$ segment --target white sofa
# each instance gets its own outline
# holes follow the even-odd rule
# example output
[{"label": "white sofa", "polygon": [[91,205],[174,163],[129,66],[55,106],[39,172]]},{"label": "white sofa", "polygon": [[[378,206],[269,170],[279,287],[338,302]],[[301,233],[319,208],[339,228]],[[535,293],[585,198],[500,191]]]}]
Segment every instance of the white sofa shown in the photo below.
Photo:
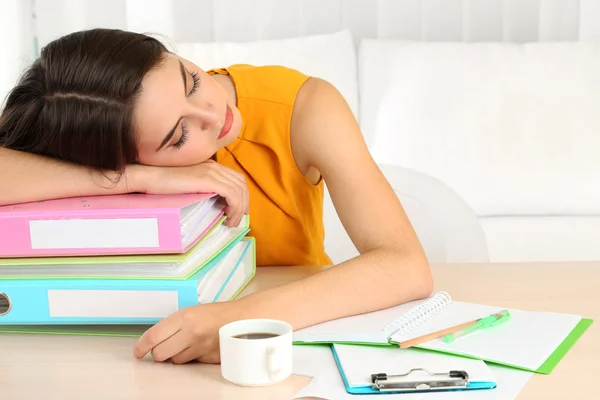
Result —
[{"label": "white sofa", "polygon": [[[174,50],[205,68],[238,63],[286,65],[331,81],[345,97],[356,116],[373,156],[378,163],[400,166],[415,189],[414,176],[421,175],[421,193],[438,193],[429,210],[437,209],[436,225],[444,227],[446,235],[462,238],[463,253],[434,257],[434,261],[544,261],[600,259],[600,251],[594,233],[600,230],[600,85],[600,43],[489,43],[427,42],[369,39],[357,41],[348,30],[335,33],[284,39],[247,42],[179,43]],[[349,238],[337,239],[332,234],[340,231],[339,221],[328,202],[325,224],[328,231],[327,245],[337,260],[354,254]],[[440,212],[444,210],[445,198],[466,204],[459,215],[449,207],[445,217],[460,221],[475,216],[483,232],[483,240],[476,235],[477,226],[444,225]]]},{"label": "white sofa", "polygon": [[600,129],[600,42],[591,42],[510,44],[506,43],[416,43],[366,40],[362,43],[359,53],[360,111],[361,123],[370,143],[376,161],[397,163],[442,180],[469,203],[479,218],[487,237],[490,259],[496,261],[529,260],[587,260],[600,258],[600,250],[594,233],[600,229]]}]

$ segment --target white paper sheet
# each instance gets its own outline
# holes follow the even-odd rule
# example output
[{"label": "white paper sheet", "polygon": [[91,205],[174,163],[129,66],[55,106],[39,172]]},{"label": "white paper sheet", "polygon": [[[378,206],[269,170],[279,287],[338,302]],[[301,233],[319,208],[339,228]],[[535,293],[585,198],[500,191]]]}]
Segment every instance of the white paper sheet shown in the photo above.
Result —
[{"label": "white paper sheet", "polygon": [[307,377],[314,377],[325,367],[330,366],[333,359],[332,353],[329,345],[297,345],[293,347],[293,361],[292,374]]}]

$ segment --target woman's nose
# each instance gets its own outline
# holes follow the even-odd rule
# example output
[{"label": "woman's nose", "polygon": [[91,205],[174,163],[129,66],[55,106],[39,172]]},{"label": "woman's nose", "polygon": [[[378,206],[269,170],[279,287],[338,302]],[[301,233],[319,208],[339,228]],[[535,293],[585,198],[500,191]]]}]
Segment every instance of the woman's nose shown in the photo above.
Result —
[{"label": "woman's nose", "polygon": [[193,114],[199,121],[201,124],[202,130],[206,130],[210,128],[219,122],[220,118],[218,111],[212,105],[207,103],[203,105],[198,106],[198,105],[194,107]]}]

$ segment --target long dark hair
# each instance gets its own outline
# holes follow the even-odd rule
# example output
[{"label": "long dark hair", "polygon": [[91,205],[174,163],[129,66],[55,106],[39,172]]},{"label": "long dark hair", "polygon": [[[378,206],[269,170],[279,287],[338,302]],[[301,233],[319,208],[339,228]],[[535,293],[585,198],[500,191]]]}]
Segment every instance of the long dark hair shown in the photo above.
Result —
[{"label": "long dark hair", "polygon": [[25,71],[18,83],[8,95],[4,109],[0,117],[0,146],[49,156],[105,170],[122,171],[125,165],[137,161],[136,141],[133,125],[133,110],[144,76],[162,61],[167,49],[159,40],[146,35],[114,29],[95,29],[68,34],[50,43],[42,49],[40,57]]}]

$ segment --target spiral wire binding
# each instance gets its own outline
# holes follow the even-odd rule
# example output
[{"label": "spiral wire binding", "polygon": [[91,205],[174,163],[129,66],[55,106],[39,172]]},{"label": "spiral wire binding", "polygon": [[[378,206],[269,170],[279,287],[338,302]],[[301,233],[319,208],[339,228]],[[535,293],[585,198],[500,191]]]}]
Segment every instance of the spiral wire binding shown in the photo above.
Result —
[{"label": "spiral wire binding", "polygon": [[452,301],[450,296],[447,292],[441,291],[420,305],[413,308],[406,313],[401,317],[388,324],[384,329],[385,334],[388,339],[393,335],[397,334],[402,335],[407,333],[424,322],[431,318],[446,307],[450,305]]}]

